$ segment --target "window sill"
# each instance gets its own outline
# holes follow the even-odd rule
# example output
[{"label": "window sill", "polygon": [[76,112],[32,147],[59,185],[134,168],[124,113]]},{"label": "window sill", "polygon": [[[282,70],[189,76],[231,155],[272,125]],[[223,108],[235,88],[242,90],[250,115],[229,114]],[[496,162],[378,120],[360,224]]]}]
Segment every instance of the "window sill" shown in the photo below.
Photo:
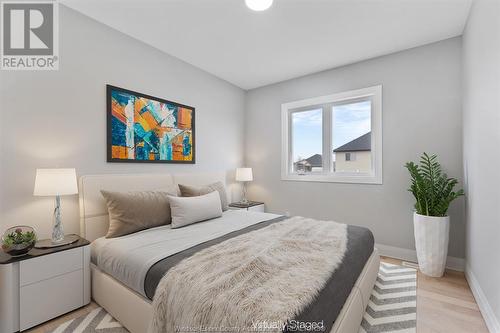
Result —
[{"label": "window sill", "polygon": [[338,175],[312,174],[303,175],[293,174],[288,174],[286,175],[282,175],[281,180],[284,181],[291,181],[314,182],[337,183],[365,184],[383,185],[382,176],[366,175]]}]

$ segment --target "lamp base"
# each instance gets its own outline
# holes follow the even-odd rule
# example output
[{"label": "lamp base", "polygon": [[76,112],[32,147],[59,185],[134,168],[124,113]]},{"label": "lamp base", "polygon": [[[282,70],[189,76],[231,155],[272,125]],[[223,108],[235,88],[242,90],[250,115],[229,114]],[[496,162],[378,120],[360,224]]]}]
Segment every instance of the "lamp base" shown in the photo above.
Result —
[{"label": "lamp base", "polygon": [[54,242],[50,239],[41,240],[36,242],[35,247],[35,248],[40,249],[45,249],[57,247],[71,244],[76,242],[79,240],[79,236],[75,235],[68,235],[64,236],[63,240],[59,242]]}]

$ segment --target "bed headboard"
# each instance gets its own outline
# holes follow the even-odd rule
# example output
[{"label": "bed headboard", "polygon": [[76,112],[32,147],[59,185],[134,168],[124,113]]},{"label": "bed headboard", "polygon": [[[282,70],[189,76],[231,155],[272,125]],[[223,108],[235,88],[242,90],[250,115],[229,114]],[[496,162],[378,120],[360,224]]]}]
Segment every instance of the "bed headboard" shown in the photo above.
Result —
[{"label": "bed headboard", "polygon": [[[105,201],[100,192],[102,190],[116,191],[120,192],[129,191],[137,191],[156,190],[168,188],[177,184],[196,185],[204,185],[218,181],[223,182],[227,187],[226,175],[223,171],[219,173],[174,174],[139,174],[117,175],[110,174],[100,175],[86,175],[81,177],[79,183],[80,225],[80,235],[90,241],[92,241],[103,236],[107,233],[109,221],[108,220],[108,213]],[[231,201],[231,191],[228,187],[227,191],[229,200]]]}]

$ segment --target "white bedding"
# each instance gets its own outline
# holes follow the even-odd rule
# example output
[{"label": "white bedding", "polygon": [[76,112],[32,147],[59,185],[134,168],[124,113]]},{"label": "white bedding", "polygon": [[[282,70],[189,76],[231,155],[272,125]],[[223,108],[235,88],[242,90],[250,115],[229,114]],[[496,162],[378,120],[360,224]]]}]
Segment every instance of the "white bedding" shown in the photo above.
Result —
[{"label": "white bedding", "polygon": [[169,225],[154,228],[117,238],[107,239],[103,237],[95,240],[91,246],[91,261],[102,270],[141,295],[145,296],[144,281],[149,268],[157,262],[162,259],[204,242],[244,228],[254,224],[279,217],[281,215],[240,210],[229,210],[224,212],[222,217],[176,229],[172,229]]}]

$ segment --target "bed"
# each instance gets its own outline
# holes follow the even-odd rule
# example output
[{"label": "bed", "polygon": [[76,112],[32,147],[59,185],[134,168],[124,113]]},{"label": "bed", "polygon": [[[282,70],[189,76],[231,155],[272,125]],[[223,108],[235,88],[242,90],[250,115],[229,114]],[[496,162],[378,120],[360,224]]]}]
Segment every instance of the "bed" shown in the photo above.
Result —
[{"label": "bed", "polygon": [[[80,197],[81,235],[92,242],[92,298],[133,333],[147,332],[152,316],[152,298],[161,277],[166,271],[184,258],[210,244],[224,241],[229,235],[238,234],[248,230],[263,228],[286,218],[279,215],[266,213],[229,210],[214,221],[200,223],[173,231],[167,226],[158,227],[115,239],[110,241],[102,237],[106,234],[108,223],[107,208],[99,190],[128,191],[154,190],[177,184],[202,185],[221,180],[226,185],[226,175],[222,173],[199,174],[114,175],[83,176],[80,180]],[[307,315],[320,313],[326,309],[334,314],[334,320],[328,327],[329,331],[346,333],[358,331],[370,295],[378,273],[379,261],[377,250],[373,248],[373,241],[366,229],[348,225],[350,250],[345,259],[325,288],[329,288],[329,294],[325,292],[316,304],[306,311]],[[228,186],[228,195],[230,199],[231,186]],[[156,237],[156,243],[151,237]],[[160,240],[166,241],[162,245]]]}]

